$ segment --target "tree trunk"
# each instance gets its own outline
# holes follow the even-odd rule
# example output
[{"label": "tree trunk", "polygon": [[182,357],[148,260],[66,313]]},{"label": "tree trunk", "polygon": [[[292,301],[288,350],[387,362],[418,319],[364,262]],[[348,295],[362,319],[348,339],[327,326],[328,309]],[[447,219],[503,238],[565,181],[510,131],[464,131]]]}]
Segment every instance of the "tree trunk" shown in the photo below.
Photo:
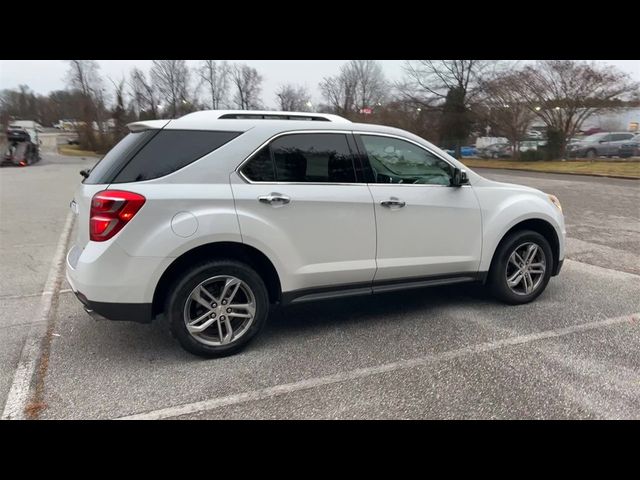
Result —
[{"label": "tree trunk", "polygon": [[513,160],[519,160],[520,158],[520,143],[518,139],[516,138],[512,140],[513,150]]}]

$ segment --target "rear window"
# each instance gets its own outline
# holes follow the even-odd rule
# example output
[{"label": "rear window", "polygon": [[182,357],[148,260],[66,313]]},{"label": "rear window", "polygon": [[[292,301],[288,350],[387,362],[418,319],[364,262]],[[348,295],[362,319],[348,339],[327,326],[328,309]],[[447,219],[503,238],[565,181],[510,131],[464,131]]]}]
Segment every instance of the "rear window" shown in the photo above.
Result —
[{"label": "rear window", "polygon": [[117,145],[95,166],[84,183],[121,183],[134,182],[158,178],[174,172],[195,161],[220,147],[239,135],[242,132],[166,130],[131,133]]},{"label": "rear window", "polygon": [[108,152],[93,168],[88,176],[83,183],[90,184],[106,184],[111,183],[115,176],[123,167],[148,140],[158,133],[158,130],[148,130],[141,132],[131,133],[125,137]]}]

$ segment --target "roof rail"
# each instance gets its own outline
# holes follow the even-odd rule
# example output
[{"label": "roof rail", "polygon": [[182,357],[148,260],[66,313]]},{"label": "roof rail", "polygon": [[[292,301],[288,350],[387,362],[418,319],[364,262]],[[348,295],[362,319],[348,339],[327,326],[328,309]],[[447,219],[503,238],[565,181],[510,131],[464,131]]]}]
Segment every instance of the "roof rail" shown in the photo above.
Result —
[{"label": "roof rail", "polygon": [[194,112],[180,117],[180,119],[189,118],[208,119],[212,120],[223,119],[244,119],[287,120],[328,121],[342,123],[352,123],[347,119],[337,115],[320,113],[304,112],[274,111],[250,110],[205,110]]}]

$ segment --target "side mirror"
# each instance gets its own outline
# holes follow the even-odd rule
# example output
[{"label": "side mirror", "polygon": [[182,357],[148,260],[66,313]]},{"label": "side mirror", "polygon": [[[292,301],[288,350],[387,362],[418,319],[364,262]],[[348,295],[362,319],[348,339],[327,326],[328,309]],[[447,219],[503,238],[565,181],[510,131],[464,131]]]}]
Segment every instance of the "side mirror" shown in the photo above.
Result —
[{"label": "side mirror", "polygon": [[454,187],[458,187],[469,184],[469,181],[466,170],[462,170],[458,168],[455,168],[451,180],[450,185]]}]

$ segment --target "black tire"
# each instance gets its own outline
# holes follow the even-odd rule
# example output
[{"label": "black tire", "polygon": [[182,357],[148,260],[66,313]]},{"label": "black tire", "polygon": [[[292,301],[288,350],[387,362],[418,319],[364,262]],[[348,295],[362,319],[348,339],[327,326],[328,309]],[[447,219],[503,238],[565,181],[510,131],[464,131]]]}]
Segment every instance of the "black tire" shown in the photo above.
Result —
[{"label": "black tire", "polygon": [[[206,357],[221,357],[231,355],[239,351],[248,344],[263,327],[269,314],[269,299],[267,289],[262,279],[252,268],[245,264],[231,259],[221,259],[209,261],[193,267],[182,274],[174,283],[170,289],[165,306],[165,313],[171,332],[177,339],[183,348],[193,354]],[[226,345],[209,345],[202,343],[189,333],[186,326],[183,312],[189,296],[194,289],[202,282],[217,275],[228,275],[238,278],[248,286],[254,295],[256,307],[253,322],[245,333],[239,338]]]},{"label": "black tire", "polygon": [[597,157],[597,153],[596,150],[592,149],[591,149],[586,152],[586,158],[590,159],[594,159]]},{"label": "black tire", "polygon": [[[506,303],[514,305],[529,303],[539,296],[545,289],[551,276],[554,266],[554,260],[551,248],[547,240],[539,233],[529,230],[520,230],[512,233],[505,237],[498,247],[494,255],[491,268],[489,273],[488,282],[491,293],[500,300]],[[508,285],[506,275],[507,263],[512,252],[520,245],[527,242],[532,242],[538,245],[544,253],[546,266],[545,272],[539,285],[529,294],[518,294],[512,291]]]}]

